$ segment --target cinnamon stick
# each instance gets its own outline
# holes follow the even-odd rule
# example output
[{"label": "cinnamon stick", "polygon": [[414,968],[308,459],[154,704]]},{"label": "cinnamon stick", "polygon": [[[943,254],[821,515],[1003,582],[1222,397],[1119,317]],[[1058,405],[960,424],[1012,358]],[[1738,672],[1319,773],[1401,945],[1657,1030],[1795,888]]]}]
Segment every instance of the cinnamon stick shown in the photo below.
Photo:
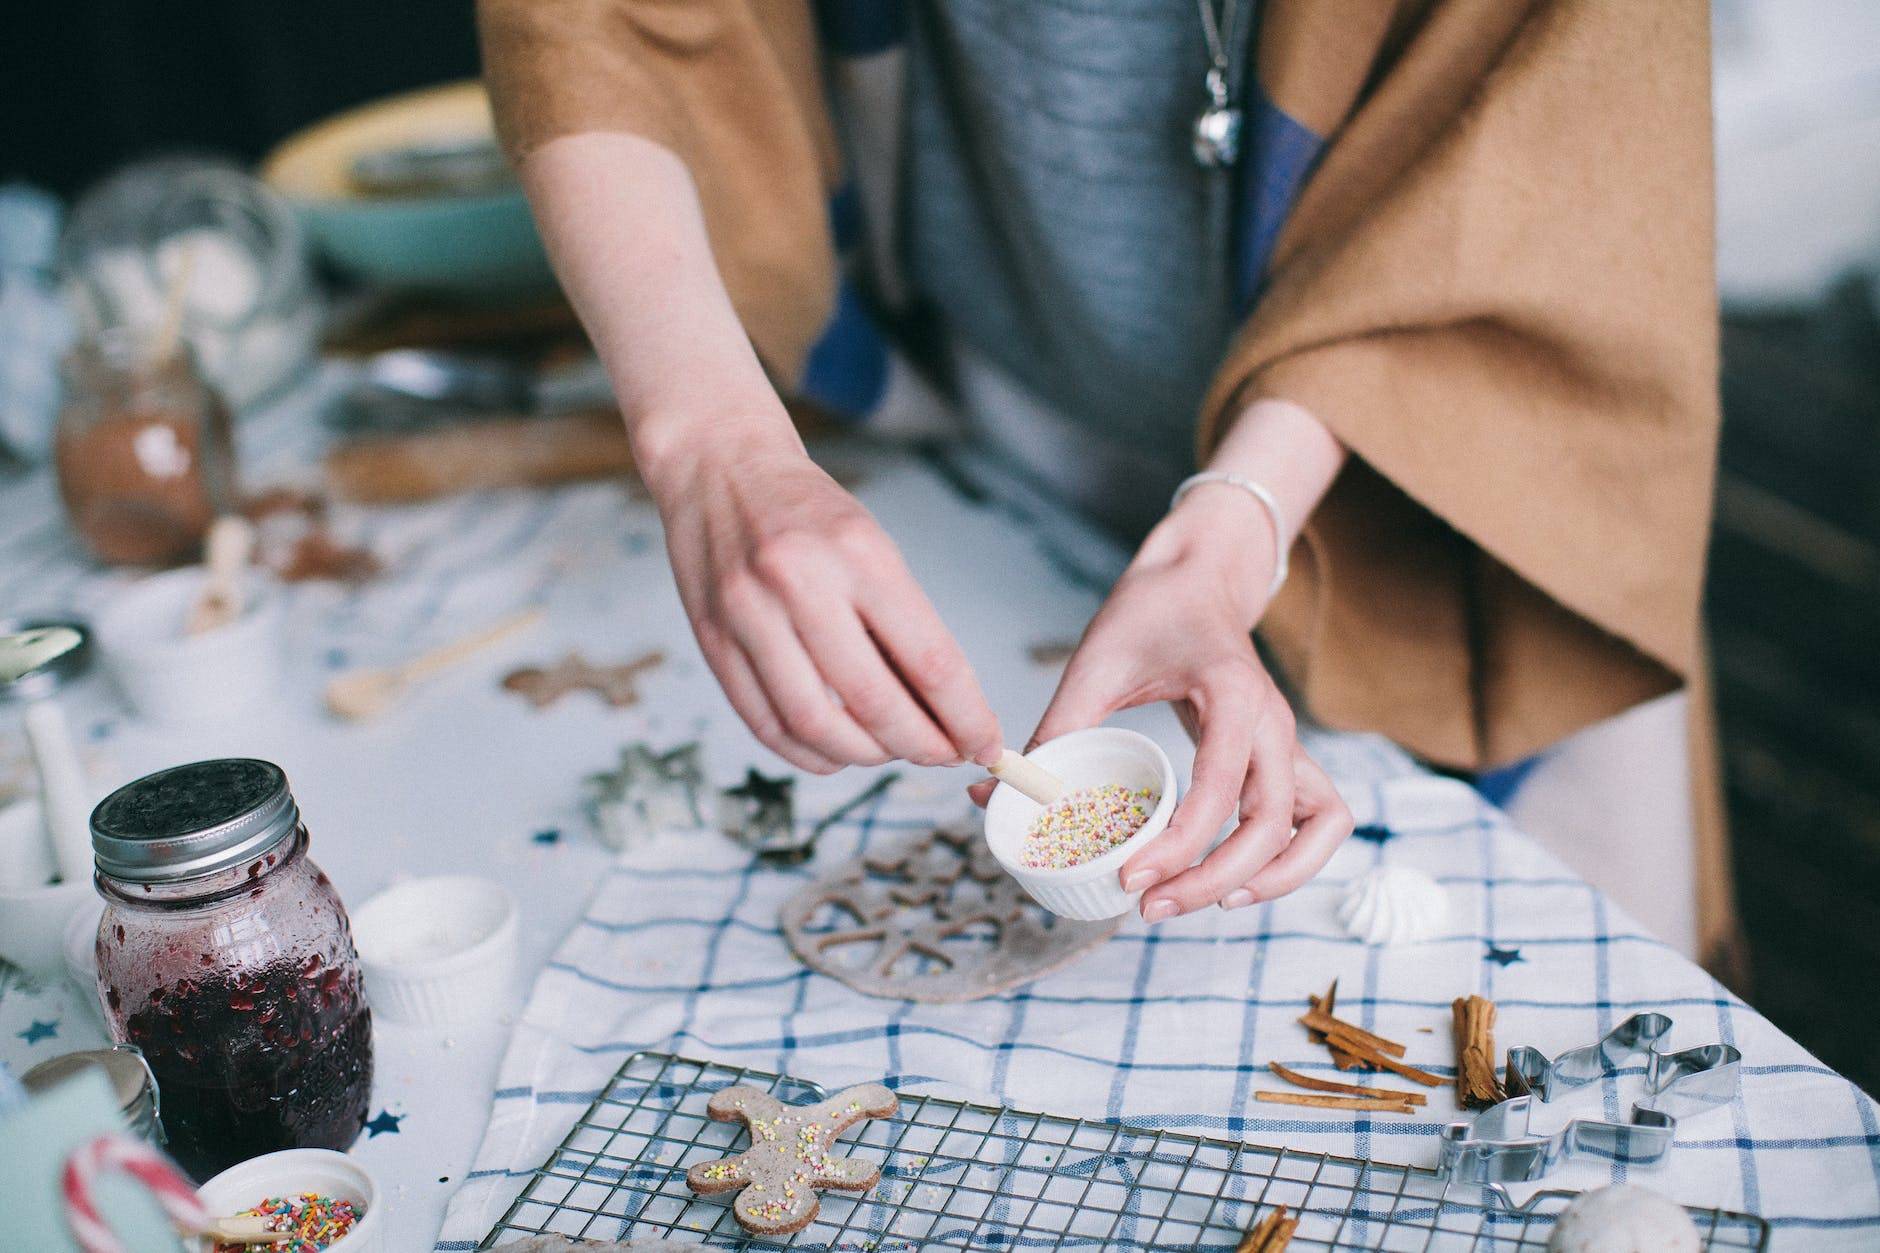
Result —
[{"label": "cinnamon stick", "polygon": [[[1309,1028],[1322,1032],[1330,1043],[1339,1042],[1341,1038],[1364,1045],[1374,1051],[1385,1053],[1397,1058],[1403,1058],[1407,1051],[1404,1045],[1375,1034],[1315,1008],[1297,1020]],[[1345,1051],[1354,1052],[1358,1051],[1347,1047]]]},{"label": "cinnamon stick", "polygon": [[[1311,1009],[1330,1016],[1334,1014],[1338,984],[1338,980],[1334,979],[1323,998],[1309,996],[1308,1001]],[[1323,1032],[1308,1028],[1308,1039],[1314,1043],[1325,1043],[1326,1038]]]},{"label": "cinnamon stick", "polygon": [[[1358,1060],[1342,1050],[1330,1045],[1324,1033],[1308,1027],[1308,1037],[1313,1043],[1327,1043],[1333,1062],[1341,1070],[1353,1070],[1361,1064]],[[1338,982],[1335,978],[1324,998],[1308,996],[1308,1000],[1312,1009],[1331,1015],[1334,1011]]]},{"label": "cinnamon stick", "polygon": [[1493,1031],[1497,1010],[1493,1002],[1483,997],[1473,995],[1452,1001],[1452,1021],[1456,1051],[1458,1101],[1465,1109],[1480,1110],[1506,1099],[1507,1092],[1495,1069],[1495,1049]]},{"label": "cinnamon stick", "polygon": [[1442,1077],[1413,1066],[1376,1050],[1361,1042],[1334,1032],[1330,1034],[1330,1041],[1347,1051],[1361,1063],[1389,1070],[1406,1078],[1430,1087],[1440,1086],[1446,1082]]},{"label": "cinnamon stick", "polygon": [[1315,1108],[1366,1111],[1377,1111],[1412,1114],[1415,1107],[1404,1100],[1334,1095],[1310,1092],[1291,1092],[1268,1090],[1255,1090],[1255,1101]]},{"label": "cinnamon stick", "polygon": [[1368,1096],[1404,1101],[1417,1106],[1425,1105],[1428,1099],[1424,1094],[1412,1091],[1375,1088],[1320,1079],[1294,1071],[1276,1061],[1269,1061],[1268,1066],[1270,1071],[1281,1078],[1300,1087],[1318,1091],[1357,1096]]},{"label": "cinnamon stick", "polygon": [[1284,1253],[1299,1222],[1298,1218],[1288,1216],[1286,1205],[1278,1205],[1244,1234],[1236,1248],[1235,1253]]}]

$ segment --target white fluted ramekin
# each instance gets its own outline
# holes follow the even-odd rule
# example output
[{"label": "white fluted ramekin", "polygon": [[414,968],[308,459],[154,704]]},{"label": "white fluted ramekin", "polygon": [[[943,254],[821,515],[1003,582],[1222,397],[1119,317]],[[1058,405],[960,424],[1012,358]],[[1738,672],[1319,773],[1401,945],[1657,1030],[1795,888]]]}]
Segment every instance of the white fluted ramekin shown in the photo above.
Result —
[{"label": "white fluted ramekin", "polygon": [[498,882],[473,876],[435,876],[404,881],[381,892],[350,913],[370,1008],[389,1019],[428,1025],[479,1024],[493,1022],[507,1009],[518,954],[518,909],[513,895]]},{"label": "white fluted ramekin", "polygon": [[[199,1196],[214,1217],[231,1216],[273,1197],[293,1197],[306,1192],[351,1201],[361,1214],[349,1234],[327,1246],[331,1253],[382,1253],[385,1219],[379,1214],[380,1200],[377,1185],[365,1168],[347,1154],[325,1149],[292,1149],[270,1153],[238,1163],[210,1179],[199,1190]],[[261,1251],[269,1246],[254,1246]]]},{"label": "white fluted ramekin", "polygon": [[1143,826],[1125,843],[1090,861],[1065,868],[1031,868],[1023,865],[1022,850],[1025,834],[1044,807],[1002,782],[992,793],[985,811],[985,840],[1001,864],[1039,904],[1057,915],[1079,920],[1103,920],[1129,912],[1140,894],[1123,891],[1118,871],[1133,854],[1167,827],[1176,802],[1177,783],[1173,766],[1162,748],[1146,736],[1121,728],[1099,727],[1067,734],[1034,749],[1027,758],[1062,779],[1071,791],[1114,783],[1132,789],[1148,787],[1156,794],[1156,802]]}]

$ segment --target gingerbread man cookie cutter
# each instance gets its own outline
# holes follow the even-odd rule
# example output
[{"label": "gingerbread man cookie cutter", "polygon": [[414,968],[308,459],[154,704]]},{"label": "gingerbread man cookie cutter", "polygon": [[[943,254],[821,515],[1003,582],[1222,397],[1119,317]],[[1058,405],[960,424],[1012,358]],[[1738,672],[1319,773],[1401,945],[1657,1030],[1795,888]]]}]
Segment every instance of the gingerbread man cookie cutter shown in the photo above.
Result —
[{"label": "gingerbread man cookie cutter", "polygon": [[882,1084],[852,1086],[812,1105],[790,1105],[757,1088],[741,1084],[713,1093],[706,1110],[714,1121],[743,1121],[750,1132],[751,1145],[741,1152],[691,1166],[686,1174],[689,1188],[702,1196],[737,1191],[732,1213],[742,1227],[754,1234],[773,1236],[797,1232],[814,1220],[820,1208],[819,1189],[865,1192],[881,1178],[879,1164],[833,1154],[835,1138],[860,1121],[891,1116],[898,1108],[898,1098]]},{"label": "gingerbread man cookie cutter", "polygon": [[[1660,1052],[1659,1043],[1672,1031],[1672,1019],[1659,1013],[1639,1013],[1623,1021],[1596,1044],[1564,1052],[1552,1060],[1529,1046],[1508,1050],[1505,1081],[1511,1096],[1467,1121],[1451,1123],[1442,1132],[1439,1171],[1453,1181],[1489,1186],[1538,1180],[1570,1156],[1584,1154],[1634,1166],[1661,1165],[1675,1143],[1677,1121],[1735,1101],[1740,1087],[1741,1052],[1721,1042],[1676,1052]],[[1646,1096],[1634,1105],[1628,1123],[1578,1118],[1550,1136],[1529,1133],[1533,1101],[1549,1102],[1564,1093],[1614,1074],[1635,1058],[1643,1058]]]}]

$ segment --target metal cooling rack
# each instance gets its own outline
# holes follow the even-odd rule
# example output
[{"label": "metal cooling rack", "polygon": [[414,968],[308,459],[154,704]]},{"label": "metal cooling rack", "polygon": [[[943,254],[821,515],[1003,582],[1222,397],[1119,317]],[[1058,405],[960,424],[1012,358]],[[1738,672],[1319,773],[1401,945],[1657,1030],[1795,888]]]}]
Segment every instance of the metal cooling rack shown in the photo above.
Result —
[{"label": "metal cooling rack", "polygon": [[[694,1197],[684,1182],[687,1167],[745,1146],[743,1127],[709,1120],[704,1110],[712,1091],[747,1083],[796,1104],[825,1098],[825,1089],[798,1078],[643,1051],[630,1057],[481,1244],[486,1250],[513,1238],[549,1233],[602,1240],[679,1237],[721,1247],[833,1250],[998,1249],[1199,1249],[1228,1253],[1268,1207],[1281,1203],[1303,1218],[1290,1246],[1296,1250],[1540,1250],[1571,1192],[1542,1192],[1521,1209],[1445,1198],[1444,1182],[1430,1170],[907,1094],[894,1118],[861,1123],[839,1142],[847,1153],[882,1162],[882,1180],[865,1195],[824,1191],[817,1220],[784,1242],[751,1239],[733,1219],[729,1195]],[[1692,1210],[1709,1249],[1762,1250],[1768,1240],[1768,1224],[1751,1214]]]}]

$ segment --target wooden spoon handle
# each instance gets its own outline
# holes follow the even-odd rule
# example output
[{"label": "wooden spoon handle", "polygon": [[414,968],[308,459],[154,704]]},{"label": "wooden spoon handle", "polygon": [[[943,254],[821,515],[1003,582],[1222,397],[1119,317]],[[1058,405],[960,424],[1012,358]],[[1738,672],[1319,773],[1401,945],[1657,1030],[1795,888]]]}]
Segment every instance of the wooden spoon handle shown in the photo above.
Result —
[{"label": "wooden spoon handle", "polygon": [[539,606],[507,616],[481,631],[427,652],[397,668],[396,673],[401,682],[412,682],[459,663],[508,636],[541,621],[545,614]]},{"label": "wooden spoon handle", "polygon": [[214,1218],[196,1233],[205,1240],[263,1246],[284,1244],[293,1239],[292,1233],[271,1231],[266,1228],[270,1220],[265,1216],[238,1216]]},{"label": "wooden spoon handle", "polygon": [[198,634],[227,624],[240,616],[243,608],[242,578],[254,548],[255,534],[252,525],[238,515],[225,515],[216,519],[209,531],[206,542],[207,578],[191,613],[185,633]]},{"label": "wooden spoon handle", "polygon": [[1063,780],[1007,747],[989,771],[992,775],[1038,803],[1048,806],[1062,796],[1067,789]]}]

